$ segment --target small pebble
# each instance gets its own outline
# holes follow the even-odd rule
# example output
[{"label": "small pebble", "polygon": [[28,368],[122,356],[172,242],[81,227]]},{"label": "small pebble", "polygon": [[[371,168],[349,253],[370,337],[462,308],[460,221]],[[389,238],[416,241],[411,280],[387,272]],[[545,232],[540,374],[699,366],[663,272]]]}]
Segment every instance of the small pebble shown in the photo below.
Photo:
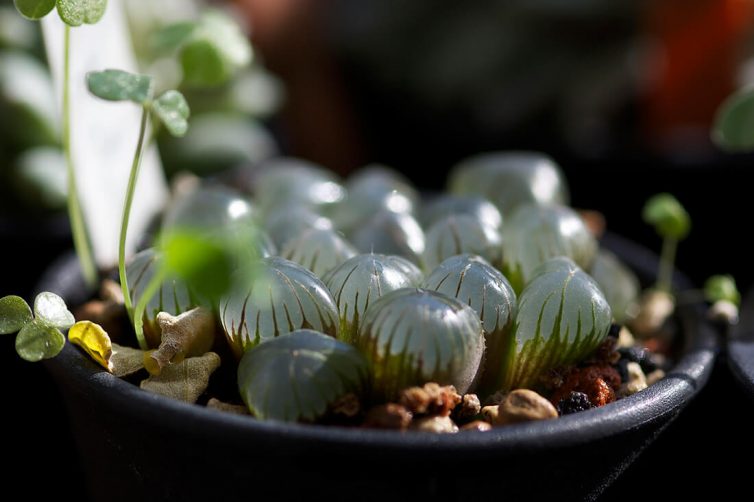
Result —
[{"label": "small pebble", "polygon": [[674,311],[675,307],[674,298],[668,293],[656,290],[650,290],[643,294],[640,301],[640,309],[638,314],[635,319],[631,322],[631,326],[634,333],[641,338],[647,338],[657,334]]},{"label": "small pebble", "polygon": [[628,378],[627,382],[622,385],[619,390],[619,395],[624,396],[632,395],[648,387],[645,375],[640,365],[635,362],[628,362],[627,365]]},{"label": "small pebble", "polygon": [[366,427],[388,429],[396,429],[403,430],[407,429],[412,419],[412,415],[404,406],[393,403],[389,403],[383,405],[375,406],[368,411],[363,425]]},{"label": "small pebble", "polygon": [[499,409],[499,405],[488,405],[490,406],[485,406],[481,408],[481,413],[487,422],[494,424],[498,423]]},{"label": "small pebble", "polygon": [[210,398],[206,405],[207,408],[215,409],[220,411],[234,414],[245,415],[251,415],[248,409],[246,406],[233,404],[224,402],[219,400],[215,398]]},{"label": "small pebble", "polygon": [[421,414],[438,415],[446,416],[461,402],[462,398],[457,392],[454,386],[440,386],[439,384],[430,382],[421,387],[411,387],[403,390],[400,394],[398,402],[412,413],[417,415]]},{"label": "small pebble", "polygon": [[656,383],[660,380],[664,378],[667,374],[661,369],[657,369],[646,375],[646,382],[648,386],[650,386]]},{"label": "small pebble", "polygon": [[622,326],[618,335],[618,348],[625,347],[631,347],[635,345],[635,338],[631,332],[626,326]]},{"label": "small pebble", "polygon": [[461,421],[470,419],[478,415],[481,410],[481,404],[477,394],[467,394],[464,395],[460,404],[454,410],[454,418]]},{"label": "small pebble", "polygon": [[585,393],[573,391],[566,398],[561,399],[557,406],[558,413],[562,416],[590,409],[594,407]]},{"label": "small pebble", "polygon": [[461,430],[466,431],[470,430],[479,431],[488,431],[492,429],[492,427],[490,423],[480,420],[476,420],[461,427]]},{"label": "small pebble", "polygon": [[732,325],[737,324],[739,317],[739,310],[737,306],[729,301],[725,300],[719,300],[712,305],[708,311],[708,318],[714,321],[726,323]]},{"label": "small pebble", "polygon": [[432,416],[415,419],[411,424],[411,429],[416,431],[436,433],[456,433],[459,429],[449,416]]},{"label": "small pebble", "polygon": [[558,417],[558,413],[552,403],[537,393],[527,389],[516,389],[508,394],[505,399],[499,406],[497,421],[493,422],[493,425],[502,425],[529,421],[549,419]]}]

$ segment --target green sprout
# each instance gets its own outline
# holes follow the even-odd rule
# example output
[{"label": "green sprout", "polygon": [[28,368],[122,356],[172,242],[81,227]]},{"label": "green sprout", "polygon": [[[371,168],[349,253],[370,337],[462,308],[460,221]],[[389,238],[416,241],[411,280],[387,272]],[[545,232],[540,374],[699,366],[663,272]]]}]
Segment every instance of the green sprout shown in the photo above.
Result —
[{"label": "green sprout", "polygon": [[733,94],[724,101],[717,111],[712,131],[712,139],[718,146],[727,151],[734,152],[745,152],[754,150],[754,89],[746,89]]},{"label": "green sprout", "polygon": [[725,301],[729,302],[737,307],[740,306],[741,296],[737,288],[734,278],[730,275],[716,275],[707,279],[704,286],[704,291],[705,299],[711,303],[715,303],[719,301]]},{"label": "green sprout", "polygon": [[690,217],[678,200],[669,193],[661,193],[650,198],[644,206],[642,216],[645,222],[653,226],[658,234],[663,240],[656,289],[670,294],[672,286],[672,278],[678,242],[687,236],[691,227]]},{"label": "green sprout", "polygon": [[83,277],[90,288],[95,286],[97,278],[97,268],[88,236],[78,195],[77,185],[71,149],[71,126],[70,75],[71,58],[70,41],[70,28],[88,24],[96,24],[103,16],[107,6],[107,0],[14,0],[14,5],[21,15],[30,20],[40,20],[56,8],[59,16],[65,25],[63,47],[64,54],[61,140],[66,161],[68,190],[67,204],[74,246],[81,265]]},{"label": "green sprout", "polygon": [[74,316],[68,309],[64,301],[56,293],[42,292],[35,298],[33,313],[30,306],[21,298],[13,295],[0,298],[0,335],[18,333],[15,343],[16,350],[20,357],[28,361],[33,362],[54,357],[59,354],[65,344],[65,336],[62,331],[71,327],[74,323]]},{"label": "green sprout", "polygon": [[[150,76],[135,74],[119,70],[108,69],[100,72],[92,72],[87,75],[87,85],[90,92],[101,99],[117,102],[130,101],[142,106],[142,114],[138,139],[131,167],[124,206],[121,227],[119,247],[119,274],[127,311],[134,315],[126,273],[125,258],[126,240],[131,209],[141,162],[143,156],[148,120],[153,114],[173,136],[184,136],[188,129],[189,107],[181,92],[169,90],[154,99],[153,80]],[[137,337],[141,345],[144,345],[143,334],[137,321]],[[141,320],[140,315],[133,320]],[[146,301],[142,307],[146,308]]]}]

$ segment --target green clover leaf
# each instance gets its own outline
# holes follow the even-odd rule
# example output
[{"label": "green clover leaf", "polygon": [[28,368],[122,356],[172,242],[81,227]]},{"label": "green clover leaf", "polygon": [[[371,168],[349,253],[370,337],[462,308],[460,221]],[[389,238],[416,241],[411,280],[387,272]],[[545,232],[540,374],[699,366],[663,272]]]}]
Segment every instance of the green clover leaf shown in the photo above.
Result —
[{"label": "green clover leaf", "polygon": [[135,74],[120,70],[110,69],[99,72],[91,72],[87,74],[87,85],[90,92],[99,98],[110,101],[131,101],[143,105],[151,99],[153,80],[150,76]]}]

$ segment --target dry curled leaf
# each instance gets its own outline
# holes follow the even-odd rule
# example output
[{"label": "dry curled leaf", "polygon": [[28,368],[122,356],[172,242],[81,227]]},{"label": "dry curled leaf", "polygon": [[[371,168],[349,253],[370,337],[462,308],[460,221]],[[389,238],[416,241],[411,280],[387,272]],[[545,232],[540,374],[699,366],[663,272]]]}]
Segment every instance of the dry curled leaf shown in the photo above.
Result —
[{"label": "dry curled leaf", "polygon": [[210,376],[220,365],[221,361],[219,356],[213,352],[208,352],[202,356],[185,359],[180,363],[164,367],[160,375],[153,375],[142,381],[140,387],[145,390],[168,397],[191,403],[195,403],[208,386]]},{"label": "dry curled leaf", "polygon": [[113,352],[111,341],[106,331],[99,325],[90,321],[79,321],[70,328],[68,334],[68,340],[72,343],[79,346],[96,362],[112,373],[113,370],[110,360]]},{"label": "dry curled leaf", "polygon": [[111,372],[117,377],[121,378],[132,374],[144,368],[144,351],[112,343],[112,355],[110,359]]},{"label": "dry curled leaf", "polygon": [[238,405],[221,401],[215,398],[210,398],[207,403],[206,407],[229,413],[243,415],[250,415],[248,408],[244,405]]},{"label": "dry curled leaf", "polygon": [[158,349],[145,358],[145,366],[152,375],[159,375],[167,365],[180,363],[185,357],[198,356],[210,350],[214,341],[215,327],[214,317],[211,311],[201,307],[198,307],[176,316],[172,315],[166,312],[160,312],[156,318],[162,334],[160,344]]}]

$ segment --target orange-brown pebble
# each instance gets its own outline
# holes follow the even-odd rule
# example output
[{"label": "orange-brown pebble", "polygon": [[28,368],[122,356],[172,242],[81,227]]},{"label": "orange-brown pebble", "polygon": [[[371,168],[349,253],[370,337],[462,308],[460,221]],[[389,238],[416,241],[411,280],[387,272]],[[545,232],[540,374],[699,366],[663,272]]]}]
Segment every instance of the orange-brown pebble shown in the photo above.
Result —
[{"label": "orange-brown pebble", "polygon": [[581,368],[573,368],[566,373],[563,384],[553,392],[550,401],[555,405],[575,391],[585,393],[594,406],[602,406],[615,400],[616,389],[620,388],[621,382],[620,375],[614,367],[605,364],[600,365],[593,365]]},{"label": "orange-brown pebble", "polygon": [[379,405],[372,408],[368,411],[363,425],[366,427],[388,429],[396,429],[403,430],[407,429],[411,422],[412,418],[412,414],[404,406],[393,403],[387,403],[389,404]]},{"label": "orange-brown pebble", "polygon": [[490,423],[480,420],[476,420],[465,425],[460,428],[464,431],[470,430],[479,431],[488,431],[492,429],[492,427]]},{"label": "orange-brown pebble", "polygon": [[441,386],[436,383],[428,383],[421,387],[411,387],[403,390],[400,394],[398,402],[412,413],[419,415],[427,414],[434,415],[448,416],[453,409],[462,401],[462,397],[458,394],[454,386]]}]

